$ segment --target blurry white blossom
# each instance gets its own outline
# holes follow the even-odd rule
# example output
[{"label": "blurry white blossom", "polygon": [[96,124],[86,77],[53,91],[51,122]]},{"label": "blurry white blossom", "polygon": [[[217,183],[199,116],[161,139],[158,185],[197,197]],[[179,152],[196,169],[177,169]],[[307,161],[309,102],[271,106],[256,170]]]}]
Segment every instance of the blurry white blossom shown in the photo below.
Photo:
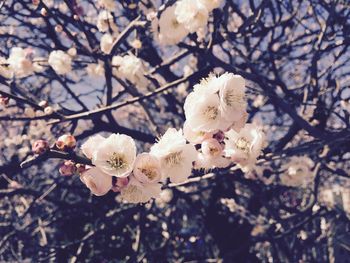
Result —
[{"label": "blurry white blossom", "polygon": [[10,70],[13,72],[16,77],[21,78],[25,77],[33,73],[34,70],[33,65],[31,59],[29,59],[28,52],[30,51],[17,47],[13,47],[10,52],[10,57],[6,60],[9,65]]},{"label": "blurry white blossom", "polygon": [[184,26],[190,33],[194,33],[195,32],[200,28],[206,26],[206,25],[208,21],[209,13],[207,8],[203,5],[201,1],[195,0],[181,0],[176,2],[175,15],[178,22],[184,25]]},{"label": "blurry white blossom", "polygon": [[71,71],[72,69],[72,60],[70,56],[63,51],[59,50],[55,50],[57,51],[52,51],[49,56],[48,62],[53,69],[54,69],[57,74],[65,74]]},{"label": "blurry white blossom", "polygon": [[296,187],[301,186],[305,186],[313,181],[315,175],[312,170],[311,170],[314,164],[313,162],[308,156],[304,155],[305,156],[295,156],[291,157],[289,161],[282,166],[282,168],[284,171],[280,178],[281,184],[288,186]]}]

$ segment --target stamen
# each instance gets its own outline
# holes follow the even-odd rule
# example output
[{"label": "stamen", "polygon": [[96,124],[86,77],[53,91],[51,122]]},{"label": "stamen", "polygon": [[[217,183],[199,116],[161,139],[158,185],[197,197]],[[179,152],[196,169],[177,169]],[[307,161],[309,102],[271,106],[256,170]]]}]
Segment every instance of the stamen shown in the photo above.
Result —
[{"label": "stamen", "polygon": [[218,108],[213,106],[209,106],[205,109],[204,114],[205,116],[209,118],[207,119],[214,120],[217,118],[218,114]]},{"label": "stamen", "polygon": [[106,162],[113,168],[117,170],[125,168],[127,166],[127,162],[125,156],[123,154],[117,153],[114,152],[110,158]]},{"label": "stamen", "polygon": [[240,150],[244,151],[244,152],[248,153],[251,145],[250,144],[250,143],[246,138],[242,137],[238,139],[235,143],[236,147]]},{"label": "stamen", "polygon": [[166,156],[165,158],[165,162],[169,165],[171,166],[179,164],[183,159],[182,155],[182,151],[180,151],[178,152],[172,153]]}]

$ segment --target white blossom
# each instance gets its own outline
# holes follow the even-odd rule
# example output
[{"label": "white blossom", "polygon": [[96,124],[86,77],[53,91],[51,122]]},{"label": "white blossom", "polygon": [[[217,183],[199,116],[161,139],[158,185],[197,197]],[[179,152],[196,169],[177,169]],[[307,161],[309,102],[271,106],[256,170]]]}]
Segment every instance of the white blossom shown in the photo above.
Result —
[{"label": "white blossom", "polygon": [[155,183],[160,181],[161,177],[161,165],[159,159],[154,156],[148,153],[142,153],[137,156],[134,166],[133,173],[136,179],[142,183]]},{"label": "white blossom", "polygon": [[70,56],[63,51],[59,50],[55,50],[57,51],[52,51],[49,56],[48,62],[53,69],[54,69],[57,74],[65,74],[71,71],[72,69],[72,65],[71,67],[72,61],[72,60]]},{"label": "white blossom", "polygon": [[197,0],[209,11],[207,12],[211,12],[214,9],[218,8],[221,5],[222,1],[223,0]]},{"label": "white blossom", "polygon": [[2,57],[0,57],[0,76],[4,77],[5,78],[12,78],[13,74],[12,70],[9,69],[11,68],[7,65],[8,63],[6,59]]},{"label": "white blossom", "polygon": [[8,65],[9,63],[9,69],[13,72],[16,77],[21,78],[25,77],[32,74],[34,70],[32,62],[28,57],[28,52],[25,50],[21,48],[17,47],[13,47],[10,52],[10,56],[7,60]]},{"label": "white blossom", "polygon": [[125,177],[129,175],[132,171],[136,156],[136,146],[134,140],[129,136],[121,134],[112,134],[98,145],[96,145],[97,150],[93,152],[92,163],[99,168],[104,172],[110,175],[118,177]]},{"label": "white blossom", "polygon": [[242,117],[245,112],[246,107],[245,94],[245,80],[239,75],[235,75],[231,73],[226,73],[217,78],[217,84],[219,87],[220,105],[221,113],[224,119],[232,123],[242,118]]},{"label": "white blossom", "polygon": [[112,14],[106,10],[104,10],[100,12],[97,18],[97,27],[100,32],[107,32],[109,29],[110,27],[113,31],[117,31],[117,28],[114,22]]},{"label": "white blossom", "polygon": [[114,56],[112,59],[112,65],[114,68],[113,70],[114,74],[120,78],[124,78],[128,80],[132,83],[141,87],[146,87],[148,83],[147,79],[144,75],[145,70],[144,67],[142,60],[135,56],[131,54],[130,55],[120,56]]},{"label": "white blossom", "polygon": [[82,173],[80,177],[81,181],[87,186],[94,195],[99,196],[105,195],[112,187],[112,177],[109,175],[100,170],[99,168],[95,167],[91,167]]},{"label": "white blossom", "polygon": [[116,0],[98,0],[98,2],[99,6],[100,6],[106,9],[111,12],[115,10],[116,6]]},{"label": "white blossom", "polygon": [[206,26],[208,20],[209,14],[207,9],[206,8],[200,1],[196,0],[181,0],[176,2],[175,15],[176,17],[178,22],[184,25],[187,30],[191,33],[197,32],[196,31],[200,28]]},{"label": "white blossom", "polygon": [[159,141],[151,147],[151,153],[155,156],[160,160],[163,176],[165,178],[169,177],[171,182],[178,183],[185,181],[190,175],[192,170],[192,164],[196,159],[197,152],[192,144],[186,144],[186,141],[182,133],[182,130],[177,130],[173,128],[169,128],[167,131]]},{"label": "white blossom", "polygon": [[[187,36],[189,32],[185,27],[184,25],[178,22],[175,16],[175,5],[169,7],[163,11],[158,21],[155,19],[152,21],[156,21],[159,23],[154,23],[153,27],[155,32],[158,32],[158,39],[160,43],[160,44],[167,45],[173,45],[178,43],[182,40]],[[158,26],[159,28],[159,33],[158,30]]]},{"label": "white blossom", "polygon": [[128,179],[130,179],[128,185],[121,189],[121,196],[123,200],[129,203],[144,203],[148,202],[151,198],[158,198],[161,192],[161,184],[159,183],[143,183],[139,182],[133,175]]},{"label": "white blossom", "polygon": [[92,158],[94,153],[97,148],[97,146],[101,143],[107,139],[100,135],[95,135],[93,136],[88,138],[88,140],[84,143],[82,144],[81,149],[84,155],[90,159]]},{"label": "white blossom", "polygon": [[238,132],[232,129],[225,133],[225,148],[224,150],[225,156],[231,158],[232,161],[238,163],[241,168],[248,168],[254,165],[262,150],[265,136],[255,124],[247,124]]},{"label": "white blossom", "polygon": [[290,158],[289,162],[285,164],[282,166],[282,170],[284,170],[284,172],[280,177],[281,184],[292,187],[305,186],[309,183],[313,181],[315,175],[311,170],[314,164],[312,160],[309,157],[305,156],[294,156]]},{"label": "white blossom", "polygon": [[110,54],[111,51],[113,46],[114,39],[111,34],[107,33],[101,37],[100,44],[101,51],[106,54]]}]

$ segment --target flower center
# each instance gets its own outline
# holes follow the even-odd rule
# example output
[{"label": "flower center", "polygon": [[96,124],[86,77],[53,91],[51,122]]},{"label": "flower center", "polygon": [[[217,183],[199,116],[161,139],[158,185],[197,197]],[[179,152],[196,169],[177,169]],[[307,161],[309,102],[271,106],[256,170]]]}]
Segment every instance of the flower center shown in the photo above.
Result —
[{"label": "flower center", "polygon": [[152,180],[156,178],[157,176],[156,168],[151,166],[149,167],[139,168],[140,171],[150,180]]},{"label": "flower center", "polygon": [[127,162],[125,156],[123,154],[117,153],[114,152],[107,162],[111,167],[117,170],[125,168],[127,166]]},{"label": "flower center", "polygon": [[166,164],[171,166],[175,165],[178,165],[183,159],[182,155],[182,151],[177,152],[171,153],[165,157],[165,162],[168,163]]},{"label": "flower center", "polygon": [[236,95],[233,89],[228,89],[225,93],[224,100],[225,104],[229,106],[233,106],[236,103],[242,103],[243,99],[241,95]]},{"label": "flower center", "polygon": [[242,137],[238,139],[235,143],[235,144],[238,149],[243,151],[247,153],[249,152],[250,144],[250,143],[246,138]]},{"label": "flower center", "polygon": [[179,24],[176,19],[173,19],[171,22],[172,26],[175,28],[176,28],[180,25]]},{"label": "flower center", "polygon": [[217,118],[218,114],[218,108],[214,106],[209,106],[205,109],[204,114],[207,118],[211,120],[215,120]]}]

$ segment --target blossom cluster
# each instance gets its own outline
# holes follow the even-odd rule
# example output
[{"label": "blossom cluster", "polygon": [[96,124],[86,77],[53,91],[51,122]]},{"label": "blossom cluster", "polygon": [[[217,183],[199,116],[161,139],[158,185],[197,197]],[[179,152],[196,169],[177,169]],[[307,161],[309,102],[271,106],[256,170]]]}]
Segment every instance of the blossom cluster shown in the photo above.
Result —
[{"label": "blossom cluster", "polygon": [[210,12],[221,5],[222,0],[180,0],[173,5],[165,9],[160,16],[160,18],[149,16],[152,21],[152,27],[160,44],[169,45],[176,44],[185,38],[189,33],[197,33],[199,36],[205,28],[208,22]]},{"label": "blossom cluster", "polygon": [[[211,75],[194,86],[194,90],[187,96],[184,106],[186,121],[183,129],[169,128],[161,138],[151,147],[149,152],[137,153],[135,141],[129,136],[121,134],[113,134],[106,138],[100,135],[91,136],[81,147],[83,154],[90,159],[93,166],[86,166],[80,172],[81,181],[97,196],[103,195],[111,190],[119,192],[123,200],[132,203],[143,203],[159,196],[163,185],[169,181],[173,183],[181,183],[186,181],[192,173],[192,169],[205,169],[224,168],[234,164],[238,165],[241,169],[248,169],[254,165],[263,148],[264,134],[255,124],[246,123],[247,118],[245,92],[245,81],[241,76],[230,73],[226,73],[220,76]],[[72,172],[66,167],[74,167],[68,163],[61,170],[62,175],[65,171]]]}]

